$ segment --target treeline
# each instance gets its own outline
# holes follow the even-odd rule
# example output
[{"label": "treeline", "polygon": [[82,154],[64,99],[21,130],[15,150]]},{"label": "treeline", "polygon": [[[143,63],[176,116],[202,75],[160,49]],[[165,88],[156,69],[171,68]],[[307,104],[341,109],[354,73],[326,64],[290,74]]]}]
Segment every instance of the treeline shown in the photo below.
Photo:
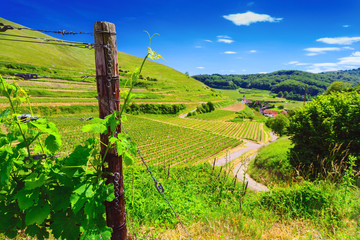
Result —
[{"label": "treeline", "polygon": [[[210,75],[205,74],[192,76],[194,78],[213,88],[226,89],[249,88],[253,88],[265,90],[269,90],[276,94],[282,93],[284,97],[289,99],[300,100],[304,98],[305,86],[307,86],[307,95],[314,96],[324,92],[331,83],[339,80],[339,79],[330,74],[314,74],[312,73],[294,70],[284,70],[266,74],[260,74],[238,75],[233,74],[227,75],[214,74]],[[360,78],[352,77],[348,74],[349,78],[344,78],[344,81],[348,81],[353,85],[360,82]],[[287,92],[287,97],[285,94]]]},{"label": "treeline", "polygon": [[182,110],[186,109],[186,108],[185,104],[147,104],[149,103],[143,104],[138,104],[132,103],[126,107],[125,111],[130,114],[134,114],[135,115],[143,113],[152,114],[176,114],[180,112]]}]

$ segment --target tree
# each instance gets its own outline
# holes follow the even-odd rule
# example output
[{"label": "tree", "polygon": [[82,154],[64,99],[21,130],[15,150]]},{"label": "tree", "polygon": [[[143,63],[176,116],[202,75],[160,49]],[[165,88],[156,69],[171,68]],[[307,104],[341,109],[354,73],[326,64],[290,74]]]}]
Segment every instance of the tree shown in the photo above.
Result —
[{"label": "tree", "polygon": [[351,88],[351,84],[348,82],[347,82],[336,81],[332,83],[327,89],[325,93],[326,94],[330,94],[332,92],[337,92],[344,91],[350,88]]},{"label": "tree", "polygon": [[[359,92],[354,91],[352,92],[334,92],[328,95],[321,95],[305,106],[295,111],[295,115],[290,118],[290,125],[287,132],[292,135],[290,139],[293,143],[294,147],[291,151],[291,161],[294,166],[302,165],[306,168],[312,167],[319,170],[321,166],[320,160],[327,159],[334,147],[340,147],[338,151],[340,153],[347,149],[351,155],[360,156],[360,112],[359,108],[360,104],[360,96]],[[334,161],[341,161],[342,156]],[[333,164],[329,162],[329,166]],[[340,162],[334,162],[335,164]]]},{"label": "tree", "polygon": [[274,118],[272,120],[271,118],[267,121],[266,125],[271,128],[274,132],[280,136],[284,135],[287,131],[287,127],[289,126],[289,120],[287,116],[285,114],[281,113]]}]

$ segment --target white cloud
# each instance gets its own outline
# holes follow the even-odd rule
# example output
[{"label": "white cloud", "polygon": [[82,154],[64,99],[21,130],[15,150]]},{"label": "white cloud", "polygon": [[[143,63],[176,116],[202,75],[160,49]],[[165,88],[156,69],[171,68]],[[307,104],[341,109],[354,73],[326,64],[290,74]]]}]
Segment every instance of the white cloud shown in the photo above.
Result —
[{"label": "white cloud", "polygon": [[344,28],[346,28],[350,27],[350,25],[343,25]]},{"label": "white cloud", "polygon": [[345,65],[359,66],[360,64],[360,52],[358,51],[354,52],[351,56],[347,57],[339,58],[339,60],[340,60],[338,64]]},{"label": "white cloud", "polygon": [[298,61],[291,61],[287,63],[287,64],[291,65],[302,66],[310,65],[307,63],[302,63]]},{"label": "white cloud", "polygon": [[230,51],[226,51],[223,53],[228,54],[236,54],[238,52]]},{"label": "white cloud", "polygon": [[330,71],[335,71],[339,70],[352,69],[360,66],[360,52],[356,51],[349,56],[347,57],[343,57],[338,59],[339,61],[335,63],[316,63],[310,64],[308,68],[307,67],[307,71],[315,73]]},{"label": "white cloud", "polygon": [[269,72],[260,72],[257,74],[267,74]]},{"label": "white cloud", "polygon": [[206,42],[212,43],[214,41],[210,40],[203,40]]},{"label": "white cloud", "polygon": [[205,67],[204,67],[203,67],[200,66],[195,68],[199,69],[205,69]]},{"label": "white cloud", "polygon": [[342,48],[334,47],[326,47],[328,48],[324,47],[326,48],[308,48],[304,49],[305,51],[317,53],[324,53],[328,51],[340,51],[341,49]]},{"label": "white cloud", "polygon": [[349,47],[341,47],[343,48],[335,47],[324,47],[320,48],[307,48],[303,50],[310,52],[305,55],[310,56],[315,56],[321,54],[323,54],[330,51],[334,51],[349,50],[353,50],[353,48]]},{"label": "white cloud", "polygon": [[256,53],[258,51],[256,50],[251,50],[248,52],[252,53]]},{"label": "white cloud", "polygon": [[234,40],[228,39],[219,39],[216,41],[230,44],[234,42]]},{"label": "white cloud", "polygon": [[218,35],[217,38],[222,38],[231,39],[231,37],[226,35]]},{"label": "white cloud", "polygon": [[245,13],[241,13],[225,15],[223,17],[228,20],[232,22],[236,25],[238,26],[243,25],[249,26],[250,24],[258,22],[278,22],[282,20],[284,18],[276,18],[269,16],[271,15],[263,14],[259,14],[249,11]]},{"label": "white cloud", "polygon": [[325,43],[330,44],[348,45],[350,45],[356,42],[360,41],[360,37],[339,37],[331,38],[325,37],[327,38],[321,38],[316,40],[316,41]]}]

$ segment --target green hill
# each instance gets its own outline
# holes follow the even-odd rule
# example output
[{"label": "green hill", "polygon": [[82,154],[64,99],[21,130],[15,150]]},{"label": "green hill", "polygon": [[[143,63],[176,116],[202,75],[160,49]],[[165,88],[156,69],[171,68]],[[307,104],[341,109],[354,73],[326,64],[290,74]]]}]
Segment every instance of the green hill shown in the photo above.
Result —
[{"label": "green hill", "polygon": [[349,82],[353,85],[360,83],[360,78],[356,77],[355,73],[337,72],[337,74],[333,73],[316,74],[312,73],[294,70],[283,70],[265,74],[231,75],[222,75],[218,74],[206,75],[195,75],[194,78],[213,88],[225,89],[248,88],[253,88],[267,90],[271,90],[272,92],[288,99],[301,100],[304,98],[304,94],[305,86],[307,86],[307,97],[311,96],[315,96],[325,91],[330,84],[335,81],[340,81]]},{"label": "green hill", "polygon": [[[81,76],[93,76],[86,79],[86,81],[95,82],[95,65],[94,50],[85,49],[73,47],[45,44],[0,40],[0,74],[5,75],[12,75],[18,72],[27,72],[58,79],[73,80],[82,81]],[[169,67],[152,61],[147,61],[142,73],[143,79],[141,79],[137,87],[139,88],[138,99],[145,99],[148,101],[169,102],[192,102],[221,100],[221,98],[218,93],[201,83],[192,78]],[[118,52],[118,60],[121,72],[133,71],[140,66],[142,59],[122,52]],[[55,39],[41,32],[13,29],[15,30],[8,30],[4,33],[0,33],[0,39],[9,39],[34,40],[11,36],[5,34],[19,35],[19,36],[51,39]],[[0,18],[1,23],[18,27],[22,26],[4,19]],[[125,83],[124,78],[121,82]]]}]

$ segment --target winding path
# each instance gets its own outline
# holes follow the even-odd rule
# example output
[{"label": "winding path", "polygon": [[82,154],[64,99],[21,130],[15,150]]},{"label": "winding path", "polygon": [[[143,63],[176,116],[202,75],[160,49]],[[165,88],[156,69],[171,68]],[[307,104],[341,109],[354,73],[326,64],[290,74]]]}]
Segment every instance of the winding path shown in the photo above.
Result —
[{"label": "winding path", "polygon": [[[269,190],[266,186],[262,184],[257,182],[249,176],[246,172],[247,168],[251,161],[252,160],[256,157],[257,153],[255,153],[244,160],[244,161],[234,167],[233,171],[234,175],[236,175],[239,180],[246,182],[248,182],[248,188],[252,190],[257,192],[260,191],[267,191]],[[234,160],[238,158],[247,152],[267,145],[271,143],[279,137],[277,136],[271,132],[271,134],[272,140],[269,142],[265,144],[258,144],[253,142],[247,141],[246,140],[245,148],[239,150],[229,154],[231,156],[221,158],[215,162],[216,167],[217,166],[223,166],[232,161],[230,159]]]}]

